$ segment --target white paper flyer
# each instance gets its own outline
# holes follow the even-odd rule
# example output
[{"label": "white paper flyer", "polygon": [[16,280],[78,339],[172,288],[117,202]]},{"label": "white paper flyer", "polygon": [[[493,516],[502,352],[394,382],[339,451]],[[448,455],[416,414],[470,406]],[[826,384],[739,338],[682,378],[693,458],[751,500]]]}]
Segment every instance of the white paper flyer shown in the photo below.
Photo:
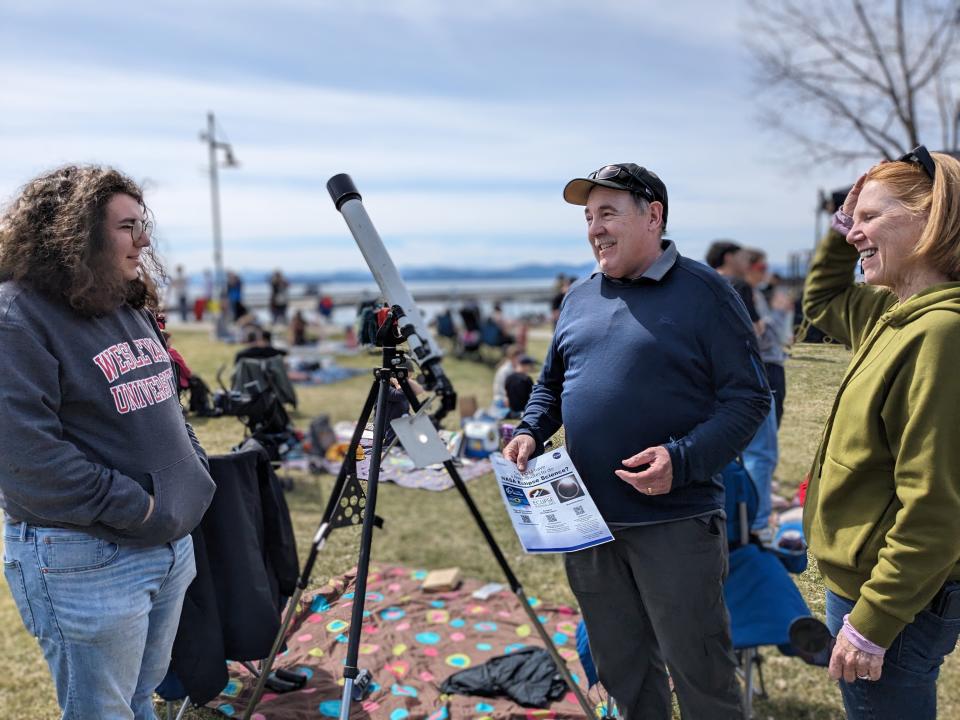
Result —
[{"label": "white paper flyer", "polygon": [[614,540],[610,532],[564,448],[559,448],[528,461],[526,471],[521,474],[516,465],[498,453],[490,456],[503,501],[522,546],[529,553],[570,552],[580,550]]}]

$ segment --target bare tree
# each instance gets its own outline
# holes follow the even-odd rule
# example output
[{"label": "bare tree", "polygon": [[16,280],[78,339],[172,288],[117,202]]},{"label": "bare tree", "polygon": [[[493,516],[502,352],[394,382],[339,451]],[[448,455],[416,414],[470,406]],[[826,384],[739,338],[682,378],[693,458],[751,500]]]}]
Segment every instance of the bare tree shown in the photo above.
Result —
[{"label": "bare tree", "polygon": [[960,0],[820,0],[748,0],[751,15],[746,25],[747,43],[756,64],[762,124],[790,138],[811,162],[854,160],[860,158],[894,158],[923,142],[939,148],[956,148],[960,106],[957,101],[958,41],[960,34]]}]

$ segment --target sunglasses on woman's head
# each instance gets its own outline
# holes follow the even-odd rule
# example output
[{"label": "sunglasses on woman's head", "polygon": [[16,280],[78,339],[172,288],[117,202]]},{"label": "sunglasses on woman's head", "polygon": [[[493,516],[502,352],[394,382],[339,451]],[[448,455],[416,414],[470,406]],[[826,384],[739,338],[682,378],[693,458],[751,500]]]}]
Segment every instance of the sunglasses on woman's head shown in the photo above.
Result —
[{"label": "sunglasses on woman's head", "polygon": [[935,162],[927,149],[924,145],[918,145],[917,147],[897,159],[897,161],[918,164],[931,179],[934,179],[936,170]]}]

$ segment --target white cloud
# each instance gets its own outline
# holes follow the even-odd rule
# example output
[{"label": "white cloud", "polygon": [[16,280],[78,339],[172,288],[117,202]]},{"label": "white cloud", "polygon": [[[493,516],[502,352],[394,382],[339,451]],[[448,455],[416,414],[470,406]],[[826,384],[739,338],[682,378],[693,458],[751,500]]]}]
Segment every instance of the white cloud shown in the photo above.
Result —
[{"label": "white cloud", "polygon": [[[810,227],[814,192],[809,178],[786,178],[777,167],[766,165],[754,139],[746,102],[726,85],[703,82],[698,70],[688,70],[689,83],[662,84],[655,53],[629,73],[630,86],[531,87],[522,97],[433,87],[429,57],[421,58],[418,90],[371,89],[366,76],[351,87],[284,73],[278,36],[251,42],[241,33],[229,48],[249,67],[255,51],[264,55],[263,74],[227,69],[202,65],[145,69],[108,54],[91,61],[23,60],[15,51],[0,50],[0,197],[10,197],[26,179],[51,166],[72,161],[109,162],[147,183],[148,199],[158,218],[167,255],[192,266],[209,263],[210,212],[205,151],[197,136],[211,107],[226,130],[242,167],[220,173],[226,260],[236,267],[274,266],[320,269],[363,265],[323,186],[331,174],[347,171],[356,179],[373,219],[387,242],[398,239],[411,254],[441,263],[498,264],[552,259],[585,259],[581,210],[564,204],[559,193],[565,180],[607,162],[635,159],[659,171],[670,187],[672,232],[694,245],[717,235],[741,234],[767,244],[774,258],[787,254],[801,228]],[[450,27],[497,24],[517,37],[528,30],[535,52],[511,46],[508,65],[479,65],[470,71],[494,76],[516,59],[518,71],[544,63],[541,72],[562,78],[569,69],[584,70],[603,46],[603,26],[695,42],[707,48],[700,61],[708,64],[735,40],[734,13],[716,13],[710,22],[688,22],[707,5],[686,0],[667,4],[604,2],[586,7],[571,1],[544,4],[435,2],[428,0],[343,4],[283,1],[269,5],[234,0],[195,7],[180,3],[178,13],[199,13],[190,31],[199,37],[221,10],[233,9],[225,24],[265,13],[304,21],[364,19],[382,32],[386,17],[421,28],[437,44],[451,43]],[[587,14],[596,25],[582,28],[579,47],[556,46],[549,58],[536,55],[549,40],[536,34],[544,25]],[[126,4],[69,5],[71,13],[103,23]],[[186,32],[167,8],[140,11],[160,30]],[[11,17],[37,21],[52,10],[47,6],[17,7]],[[172,56],[178,51],[173,38],[160,34],[149,50]],[[302,248],[275,245],[277,239],[305,238]],[[358,34],[358,48],[375,55],[378,49]],[[318,60],[332,63],[321,45],[313,49]],[[489,36],[491,58],[498,53],[498,37]],[[259,28],[249,22],[240,28],[252,38]],[[556,243],[545,251],[544,237],[556,237]],[[407,49],[415,57],[422,49],[413,42]]]}]

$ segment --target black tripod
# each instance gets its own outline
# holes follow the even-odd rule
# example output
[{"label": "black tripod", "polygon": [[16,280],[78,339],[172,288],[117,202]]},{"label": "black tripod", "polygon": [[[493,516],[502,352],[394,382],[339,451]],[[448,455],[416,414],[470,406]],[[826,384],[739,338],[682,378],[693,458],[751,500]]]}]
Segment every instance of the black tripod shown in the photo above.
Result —
[{"label": "black tripod", "polygon": [[[377,335],[377,344],[382,346],[382,365],[374,371],[375,378],[365,403],[294,594],[289,602],[270,656],[263,662],[257,684],[242,720],[249,720],[261,697],[274,660],[281,647],[302,595],[308,584],[316,558],[332,529],[362,524],[361,538],[344,676],[345,682],[341,705],[340,720],[349,718],[351,699],[360,700],[360,693],[354,698],[354,684],[361,672],[357,666],[373,530],[374,525],[382,526],[382,522],[375,514],[377,491],[386,422],[385,406],[392,379],[396,381],[415,412],[422,407],[408,381],[404,352],[396,347],[413,330],[411,325],[400,331],[397,321],[404,313],[395,305],[387,315]],[[512,590],[587,718],[595,718],[595,713],[582,689],[577,685],[551,639],[530,604],[528,598],[469,493],[453,461],[448,459],[444,466],[483,535]],[[356,451],[375,404],[372,456],[370,460],[366,496],[356,475]]]}]

